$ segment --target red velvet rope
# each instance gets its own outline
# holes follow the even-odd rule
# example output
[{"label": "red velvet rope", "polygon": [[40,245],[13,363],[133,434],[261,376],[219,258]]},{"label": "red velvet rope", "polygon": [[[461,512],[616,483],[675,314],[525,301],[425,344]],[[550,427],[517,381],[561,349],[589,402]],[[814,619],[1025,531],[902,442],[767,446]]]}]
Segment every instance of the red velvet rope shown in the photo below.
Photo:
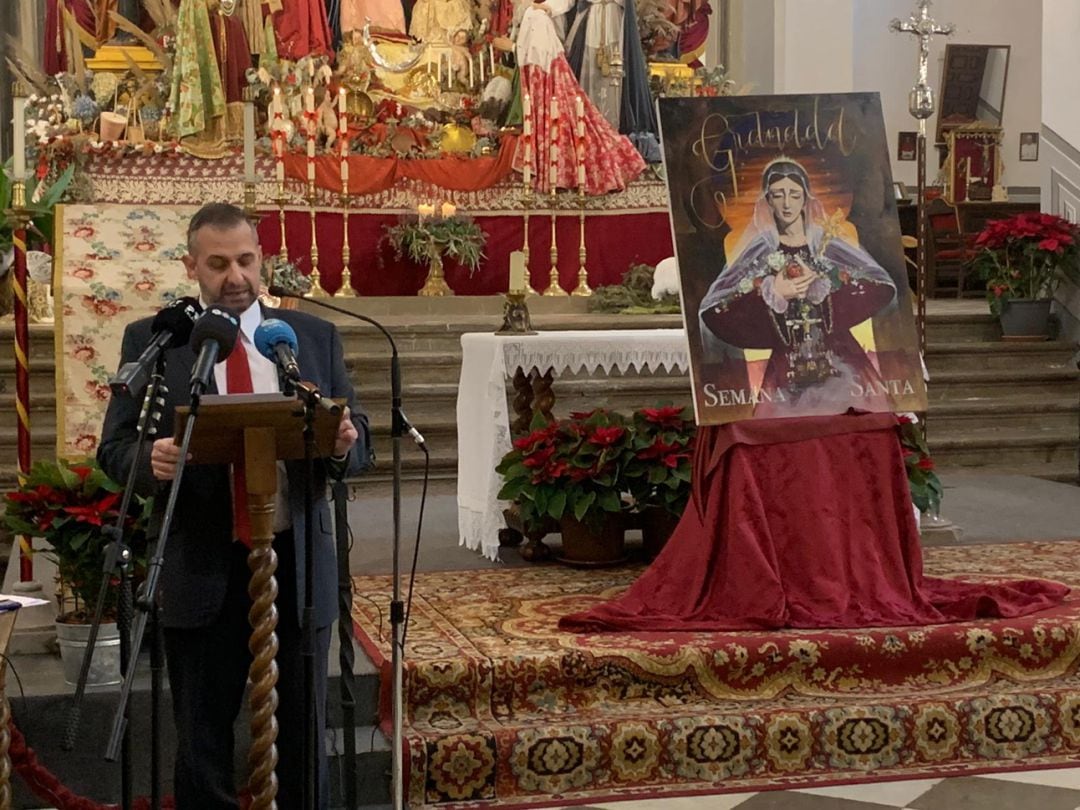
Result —
[{"label": "red velvet rope", "polygon": [[[20,776],[30,791],[39,799],[58,810],[118,810],[119,804],[102,804],[78,795],[62,784],[58,778],[38,761],[36,753],[27,745],[24,737],[12,720],[9,726],[11,737],[9,754],[14,772]],[[134,810],[150,810],[150,801],[148,797],[137,797],[133,803]],[[163,798],[162,807],[167,808],[175,808],[173,796]],[[241,806],[247,808],[250,804],[249,796],[245,795],[241,797]]]}]

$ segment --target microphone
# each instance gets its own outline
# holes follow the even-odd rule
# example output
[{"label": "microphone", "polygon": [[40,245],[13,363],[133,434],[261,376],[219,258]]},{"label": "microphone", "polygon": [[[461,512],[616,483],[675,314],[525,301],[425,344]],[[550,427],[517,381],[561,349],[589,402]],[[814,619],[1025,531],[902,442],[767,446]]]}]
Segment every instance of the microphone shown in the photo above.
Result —
[{"label": "microphone", "polygon": [[162,351],[183,346],[188,342],[195,323],[202,310],[197,298],[183,296],[158,312],[151,323],[152,341],[136,360],[124,364],[109,382],[110,389],[114,395],[133,397],[146,386]]},{"label": "microphone", "polygon": [[262,321],[255,331],[253,338],[254,344],[259,353],[276,364],[286,379],[295,383],[301,381],[296,355],[298,348],[297,336],[293,328],[280,319],[269,318]]},{"label": "microphone", "polygon": [[190,344],[198,356],[192,371],[190,384],[192,399],[197,401],[209,384],[210,376],[216,363],[227,358],[234,348],[240,332],[239,318],[231,311],[218,305],[212,305],[206,309],[196,322],[192,330]]},{"label": "microphone", "polygon": [[399,356],[395,341],[387,329],[375,319],[329,303],[317,298],[306,298],[278,284],[273,284],[268,289],[268,293],[273,297],[299,299],[323,308],[361,320],[373,326],[385,336],[391,346],[391,386],[392,408],[392,434],[399,437],[403,429],[425,453],[428,449],[423,435],[409,423],[401,409],[401,386]]}]

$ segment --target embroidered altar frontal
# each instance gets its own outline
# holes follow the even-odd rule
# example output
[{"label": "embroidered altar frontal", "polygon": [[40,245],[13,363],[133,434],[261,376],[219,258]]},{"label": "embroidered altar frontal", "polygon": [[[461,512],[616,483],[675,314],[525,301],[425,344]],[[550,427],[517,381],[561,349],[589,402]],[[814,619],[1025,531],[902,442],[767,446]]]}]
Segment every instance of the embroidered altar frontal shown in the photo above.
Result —
[{"label": "embroidered altar frontal", "polygon": [[[413,806],[444,807],[527,806],[825,785],[840,782],[970,774],[990,770],[1063,766],[1080,754],[1080,596],[1073,594],[1062,607],[1021,619],[932,626],[831,631],[572,635],[557,631],[558,617],[589,608],[626,588],[642,570],[639,565],[598,572],[541,565],[525,568],[418,575],[405,658],[406,791]],[[1043,577],[1080,585],[1076,541],[927,549],[927,574],[973,580]],[[358,638],[382,672],[384,728],[389,728],[390,650],[388,616],[390,576],[356,577],[354,616]]]}]

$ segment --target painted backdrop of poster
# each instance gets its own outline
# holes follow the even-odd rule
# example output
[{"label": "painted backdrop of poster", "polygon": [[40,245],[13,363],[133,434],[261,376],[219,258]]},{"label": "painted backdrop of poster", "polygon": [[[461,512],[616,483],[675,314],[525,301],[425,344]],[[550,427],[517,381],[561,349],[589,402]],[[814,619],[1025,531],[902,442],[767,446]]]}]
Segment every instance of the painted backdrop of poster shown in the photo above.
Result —
[{"label": "painted backdrop of poster", "polygon": [[926,396],[902,248],[885,130],[878,94],[853,94],[661,99],[659,107],[674,236],[689,346],[697,423],[716,424],[743,419],[839,414],[853,408],[868,411],[925,411]]}]

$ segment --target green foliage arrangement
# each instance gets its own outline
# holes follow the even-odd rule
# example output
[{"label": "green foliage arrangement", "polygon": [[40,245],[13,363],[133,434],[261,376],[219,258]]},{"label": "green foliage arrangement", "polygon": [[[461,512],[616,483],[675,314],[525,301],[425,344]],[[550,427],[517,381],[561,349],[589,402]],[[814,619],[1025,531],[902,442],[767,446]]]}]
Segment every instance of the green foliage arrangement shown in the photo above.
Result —
[{"label": "green foliage arrangement", "polygon": [[438,258],[451,258],[468,268],[471,275],[478,269],[486,242],[486,235],[471,217],[457,215],[449,217],[408,217],[391,226],[385,226],[385,238],[391,243],[399,259],[404,255],[414,262],[422,265]]},{"label": "green foliage arrangement", "polygon": [[633,458],[625,467],[626,484],[636,510],[640,511],[650,507],[660,507],[675,516],[682,516],[691,492],[691,457],[697,427],[692,418],[687,418],[684,407],[667,405],[655,408],[643,408],[635,411],[632,417],[633,441]]},{"label": "green foliage arrangement", "polygon": [[587,303],[589,311],[628,314],[668,314],[680,312],[679,296],[669,294],[664,296],[658,301],[652,298],[651,293],[655,268],[646,264],[633,264],[624,274],[621,284],[597,287]]},{"label": "green foliage arrangement", "polygon": [[935,512],[939,509],[943,494],[943,487],[935,469],[922,429],[908,416],[898,415],[901,443],[912,501],[921,512]]}]

